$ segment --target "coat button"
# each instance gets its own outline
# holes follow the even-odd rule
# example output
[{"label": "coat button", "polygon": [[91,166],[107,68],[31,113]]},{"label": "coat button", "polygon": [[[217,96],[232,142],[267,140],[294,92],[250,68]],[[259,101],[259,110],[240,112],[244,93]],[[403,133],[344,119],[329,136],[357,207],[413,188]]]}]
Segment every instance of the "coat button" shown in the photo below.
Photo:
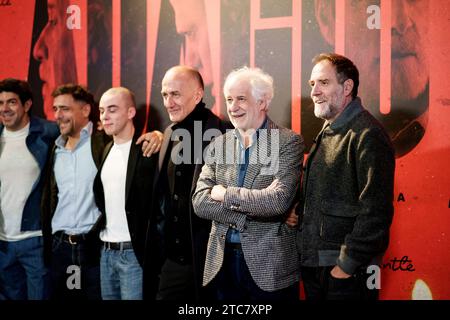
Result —
[{"label": "coat button", "polygon": [[174,194],[173,198],[174,200],[178,200],[178,195],[176,194]]},{"label": "coat button", "polygon": [[178,222],[178,217],[176,216],[173,217],[173,222]]},{"label": "coat button", "polygon": [[176,171],[175,175],[176,173],[176,176],[180,177],[181,176],[181,172],[180,171]]}]

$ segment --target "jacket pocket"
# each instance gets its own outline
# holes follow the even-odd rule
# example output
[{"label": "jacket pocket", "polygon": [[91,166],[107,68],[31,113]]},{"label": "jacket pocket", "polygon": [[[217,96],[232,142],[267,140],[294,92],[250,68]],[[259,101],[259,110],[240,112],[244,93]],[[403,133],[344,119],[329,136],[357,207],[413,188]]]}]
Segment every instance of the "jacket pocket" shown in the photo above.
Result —
[{"label": "jacket pocket", "polygon": [[341,210],[330,210],[326,212],[322,212],[320,224],[320,238],[325,241],[340,244],[344,243],[346,235],[352,232],[356,218],[358,214],[358,211],[351,208],[341,208]]}]

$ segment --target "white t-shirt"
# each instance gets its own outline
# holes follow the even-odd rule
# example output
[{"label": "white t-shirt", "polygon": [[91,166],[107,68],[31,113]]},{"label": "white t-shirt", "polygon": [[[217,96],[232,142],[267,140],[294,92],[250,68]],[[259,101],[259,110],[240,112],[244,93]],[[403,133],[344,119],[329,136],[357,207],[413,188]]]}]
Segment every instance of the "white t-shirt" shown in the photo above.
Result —
[{"label": "white t-shirt", "polygon": [[132,140],[122,144],[114,143],[103,165],[101,172],[101,179],[104,191],[106,218],[106,228],[100,233],[100,240],[107,242],[122,242],[131,241],[125,210],[125,192],[126,178],[129,154]]},{"label": "white t-shirt", "polygon": [[40,171],[38,163],[26,146],[26,138],[29,132],[29,122],[25,127],[17,131],[9,131],[5,127],[0,138],[0,240],[7,241],[18,241],[42,235],[41,231],[31,231],[21,232],[21,225],[24,207],[27,200],[31,192],[33,185],[39,177]]}]

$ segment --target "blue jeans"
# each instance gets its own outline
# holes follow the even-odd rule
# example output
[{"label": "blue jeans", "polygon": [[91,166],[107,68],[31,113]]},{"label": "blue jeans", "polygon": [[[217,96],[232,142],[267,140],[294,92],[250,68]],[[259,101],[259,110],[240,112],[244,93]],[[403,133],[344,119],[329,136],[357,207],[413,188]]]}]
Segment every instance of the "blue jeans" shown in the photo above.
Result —
[{"label": "blue jeans", "polygon": [[286,288],[270,292],[263,290],[254,282],[244,258],[244,255],[241,249],[231,247],[227,244],[225,247],[224,259],[223,264],[221,269],[216,277],[215,283],[217,290],[217,299],[220,301],[298,301],[299,297],[299,287],[298,282]]},{"label": "blue jeans", "polygon": [[100,264],[101,292],[103,300],[142,300],[143,284],[143,271],[134,253],[133,249],[118,250],[103,248],[102,250]]},{"label": "blue jeans", "polygon": [[0,299],[23,300],[44,300],[49,298],[49,274],[47,269],[44,265],[43,252],[43,238],[40,236],[18,241],[0,241]]},{"label": "blue jeans", "polygon": [[[84,300],[101,300],[100,285],[100,247],[97,240],[85,240],[76,244],[71,244],[67,241],[62,239],[61,234],[55,234],[53,238],[52,256],[50,272],[51,276],[51,299],[60,300],[73,300],[77,299]],[[73,276],[68,270],[69,266],[78,266],[80,271],[80,288],[69,289],[67,283],[69,277]]]}]

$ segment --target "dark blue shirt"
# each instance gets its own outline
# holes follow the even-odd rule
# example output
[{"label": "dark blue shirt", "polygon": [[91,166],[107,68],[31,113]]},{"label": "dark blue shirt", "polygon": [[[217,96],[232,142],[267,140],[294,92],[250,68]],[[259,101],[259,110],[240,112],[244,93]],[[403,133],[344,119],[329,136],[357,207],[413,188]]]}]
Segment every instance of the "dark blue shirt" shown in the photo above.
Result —
[{"label": "dark blue shirt", "polygon": [[[237,129],[235,129],[235,136],[238,141],[237,146],[238,150],[239,163],[237,179],[237,187],[243,187],[245,177],[249,162],[250,154],[255,149],[256,145],[256,141],[259,137],[259,133],[261,129],[266,128],[267,124],[267,116],[260,128],[254,133],[251,145],[246,148],[244,142]],[[232,224],[228,230],[226,238],[226,242],[231,243],[240,243],[240,232]]]}]

